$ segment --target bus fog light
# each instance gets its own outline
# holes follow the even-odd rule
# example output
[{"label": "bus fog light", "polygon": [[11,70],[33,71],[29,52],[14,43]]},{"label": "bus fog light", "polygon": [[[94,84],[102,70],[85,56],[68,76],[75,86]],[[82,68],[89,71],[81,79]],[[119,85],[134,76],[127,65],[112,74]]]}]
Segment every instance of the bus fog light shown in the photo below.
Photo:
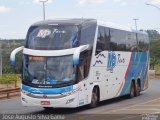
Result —
[{"label": "bus fog light", "polygon": [[74,98],[67,100],[66,104],[68,104],[74,101],[75,98]]}]

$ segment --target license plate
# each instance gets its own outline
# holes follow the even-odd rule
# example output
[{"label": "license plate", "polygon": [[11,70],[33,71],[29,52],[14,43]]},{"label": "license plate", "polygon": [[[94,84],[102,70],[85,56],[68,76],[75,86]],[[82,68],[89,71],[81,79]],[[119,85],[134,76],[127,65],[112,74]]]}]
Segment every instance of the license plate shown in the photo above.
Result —
[{"label": "license plate", "polygon": [[41,101],[41,105],[50,105],[50,101]]}]

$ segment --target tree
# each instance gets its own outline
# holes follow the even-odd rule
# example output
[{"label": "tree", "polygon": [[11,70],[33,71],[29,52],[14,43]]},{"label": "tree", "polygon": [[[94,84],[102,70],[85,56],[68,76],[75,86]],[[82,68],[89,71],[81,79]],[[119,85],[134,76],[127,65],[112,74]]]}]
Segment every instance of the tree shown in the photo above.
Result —
[{"label": "tree", "polygon": [[155,58],[150,58],[150,69],[154,69],[153,70],[155,69],[155,64],[156,66],[159,62],[157,61],[159,60]]},{"label": "tree", "polygon": [[151,58],[160,59],[160,38],[159,40],[155,40],[150,42],[150,54]]},{"label": "tree", "polygon": [[147,34],[148,33],[150,41],[151,40],[156,40],[160,39],[160,35],[158,31],[156,30],[146,30]]},{"label": "tree", "polygon": [[0,44],[2,45],[2,62],[3,60],[2,66],[2,70],[3,74],[18,73],[18,74],[21,73],[22,59],[22,53],[17,54],[16,57],[16,71],[13,67],[13,66],[10,65],[10,54],[12,50],[18,47],[23,45],[24,40],[0,40]]}]

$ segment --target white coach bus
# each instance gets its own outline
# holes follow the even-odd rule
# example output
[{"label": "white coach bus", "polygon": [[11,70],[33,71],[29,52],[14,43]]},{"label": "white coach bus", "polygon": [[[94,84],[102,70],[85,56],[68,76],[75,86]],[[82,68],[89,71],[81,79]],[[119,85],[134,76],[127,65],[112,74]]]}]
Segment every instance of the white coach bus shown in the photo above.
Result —
[{"label": "white coach bus", "polygon": [[98,102],[120,96],[129,95],[130,97],[139,96],[140,92],[148,88],[148,78],[149,56],[149,41],[147,33],[141,31],[137,31],[117,25],[98,21],[94,19],[68,19],[64,20],[50,20],[38,22],[34,24],[29,28],[25,41],[25,45],[16,49],[11,53],[10,60],[11,64],[15,65],[15,54],[23,49],[23,65],[21,93],[21,98],[23,106],[41,106],[45,108],[72,108],[87,105],[91,107],[96,107]]}]

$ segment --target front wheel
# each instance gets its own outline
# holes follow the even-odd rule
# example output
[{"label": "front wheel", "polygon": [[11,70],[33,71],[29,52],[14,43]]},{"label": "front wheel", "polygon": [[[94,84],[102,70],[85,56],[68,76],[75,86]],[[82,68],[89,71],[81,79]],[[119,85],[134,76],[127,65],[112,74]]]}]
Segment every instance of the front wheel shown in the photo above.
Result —
[{"label": "front wheel", "polygon": [[98,102],[98,95],[99,97],[98,89],[99,88],[95,87],[92,92],[91,103],[89,106],[89,108],[95,108],[97,106]]}]

